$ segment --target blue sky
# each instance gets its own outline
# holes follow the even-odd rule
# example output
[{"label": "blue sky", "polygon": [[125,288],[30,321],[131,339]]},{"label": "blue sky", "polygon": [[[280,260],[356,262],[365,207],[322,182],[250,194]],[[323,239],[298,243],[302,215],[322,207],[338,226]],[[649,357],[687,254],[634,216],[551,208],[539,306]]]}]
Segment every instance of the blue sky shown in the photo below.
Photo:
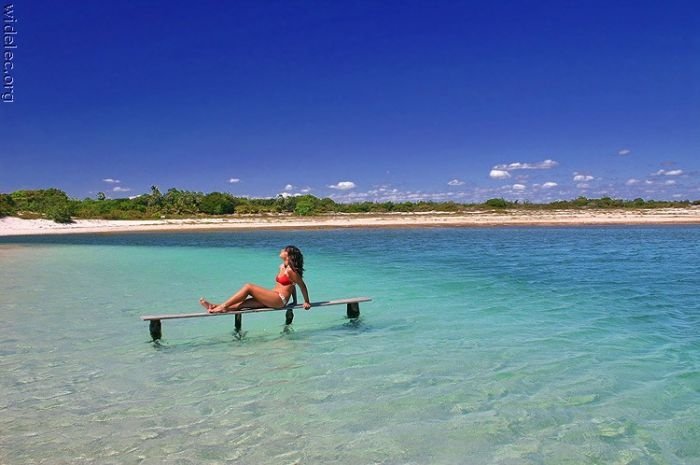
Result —
[{"label": "blue sky", "polygon": [[148,191],[152,186],[261,197],[307,193],[340,201],[430,200],[481,201],[494,197],[539,201],[574,198],[578,196],[700,200],[700,6],[692,2],[667,1],[320,2],[248,1],[218,2],[141,1],[89,2],[14,1],[13,102],[0,102],[0,192],[56,186],[76,198],[93,197],[101,190],[111,197],[134,196]]}]

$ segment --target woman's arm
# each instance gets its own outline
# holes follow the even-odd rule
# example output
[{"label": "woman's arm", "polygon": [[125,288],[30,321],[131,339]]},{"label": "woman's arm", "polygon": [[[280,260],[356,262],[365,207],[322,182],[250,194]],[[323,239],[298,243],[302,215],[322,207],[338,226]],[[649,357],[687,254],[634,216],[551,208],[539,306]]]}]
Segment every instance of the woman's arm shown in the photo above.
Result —
[{"label": "woman's arm", "polygon": [[308,294],[308,290],[303,280],[301,278],[297,284],[298,284],[301,290],[301,291],[304,298],[304,302],[303,305],[306,310],[310,309],[311,307],[310,299]]},{"label": "woman's arm", "polygon": [[311,308],[311,304],[309,296],[307,287],[303,279],[293,270],[289,270],[288,275],[293,282],[298,285],[301,290],[304,300],[303,307],[307,310]]}]

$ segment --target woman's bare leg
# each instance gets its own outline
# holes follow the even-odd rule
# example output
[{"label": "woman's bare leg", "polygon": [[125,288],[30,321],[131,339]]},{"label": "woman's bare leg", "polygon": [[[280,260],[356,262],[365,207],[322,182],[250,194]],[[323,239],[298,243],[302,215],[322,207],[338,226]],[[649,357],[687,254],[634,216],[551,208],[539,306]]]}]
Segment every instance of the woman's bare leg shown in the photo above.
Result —
[{"label": "woman's bare leg", "polygon": [[[208,309],[209,313],[216,313],[239,309],[241,304],[250,296],[254,298],[257,303],[264,307],[271,307],[273,308],[280,307],[282,303],[280,297],[276,292],[251,283],[247,283],[238,291],[222,304]],[[261,307],[252,307],[256,309]]]},{"label": "woman's bare leg", "polygon": [[[235,310],[260,308],[265,308],[266,306],[253,297],[249,297],[243,302],[235,306]],[[233,308],[227,308],[227,310],[234,310]]]}]

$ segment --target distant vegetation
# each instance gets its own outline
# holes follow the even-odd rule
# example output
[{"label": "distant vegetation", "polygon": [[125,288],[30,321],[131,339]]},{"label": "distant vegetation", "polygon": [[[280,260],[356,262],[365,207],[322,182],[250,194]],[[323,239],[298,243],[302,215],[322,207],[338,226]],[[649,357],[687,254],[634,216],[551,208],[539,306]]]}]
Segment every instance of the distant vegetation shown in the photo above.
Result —
[{"label": "distant vegetation", "polygon": [[206,194],[200,192],[184,191],[172,188],[163,195],[156,186],[152,186],[150,193],[133,198],[108,199],[101,191],[95,198],[71,199],[60,189],[22,190],[7,194],[0,194],[0,216],[18,216],[24,218],[47,218],[62,223],[70,223],[76,218],[109,219],[143,219],[201,217],[218,215],[273,214],[283,213],[304,216],[338,213],[376,213],[440,211],[445,212],[500,210],[602,209],[653,208],[686,207],[690,205],[700,205],[700,201],[661,201],[638,199],[631,200],[615,199],[607,197],[596,199],[582,197],[572,200],[540,204],[526,202],[508,201],[502,198],[490,199],[480,204],[468,204],[426,201],[412,202],[364,202],[345,204],[336,202],[329,198],[318,198],[312,195],[290,196],[278,196],[274,198],[254,199],[234,196],[228,193],[214,192]]}]

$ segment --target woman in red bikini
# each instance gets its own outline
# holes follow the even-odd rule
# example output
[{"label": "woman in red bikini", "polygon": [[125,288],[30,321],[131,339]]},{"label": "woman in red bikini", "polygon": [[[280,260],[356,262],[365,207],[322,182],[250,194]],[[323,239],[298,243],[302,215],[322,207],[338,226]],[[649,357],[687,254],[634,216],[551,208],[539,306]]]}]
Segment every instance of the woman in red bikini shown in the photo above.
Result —
[{"label": "woman in red bikini", "polygon": [[217,313],[237,310],[245,308],[249,309],[256,308],[285,308],[291,296],[296,304],[296,284],[300,287],[304,300],[303,306],[307,311],[311,306],[307,288],[302,278],[304,270],[303,265],[303,255],[297,247],[290,245],[281,250],[279,257],[283,262],[280,266],[274,289],[270,290],[254,284],[248,283],[223,303],[218,305],[209,302],[201,297],[200,304],[210,313]]}]

